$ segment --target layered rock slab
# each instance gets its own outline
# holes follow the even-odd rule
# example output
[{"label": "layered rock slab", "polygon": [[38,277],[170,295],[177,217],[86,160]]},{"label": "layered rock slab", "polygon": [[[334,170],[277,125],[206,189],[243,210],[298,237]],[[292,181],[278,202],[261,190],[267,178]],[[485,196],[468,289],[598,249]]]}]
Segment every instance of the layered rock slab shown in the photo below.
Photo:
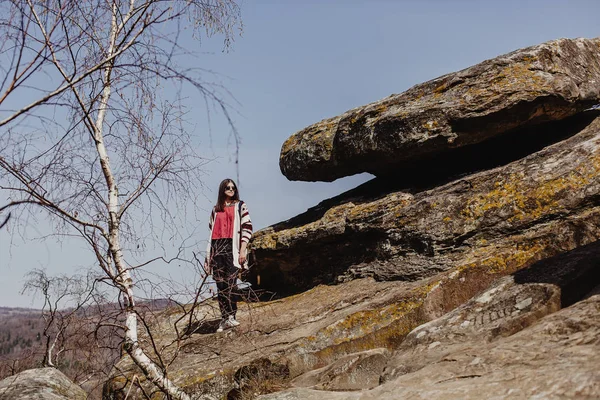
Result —
[{"label": "layered rock slab", "polygon": [[561,291],[557,285],[538,283],[516,284],[513,276],[507,276],[496,281],[483,293],[441,317],[418,327],[409,333],[398,349],[381,377],[383,381],[389,381],[398,376],[417,371],[425,366],[438,363],[452,353],[467,352],[478,343],[482,345],[516,333],[531,325],[543,317],[560,310]]},{"label": "layered rock slab", "polygon": [[512,272],[538,261],[600,239],[600,119],[597,112],[590,112],[580,117],[587,121],[578,134],[504,166],[464,176],[430,190],[392,192],[375,199],[355,197],[343,199],[313,219],[303,220],[299,217],[257,232],[251,244],[256,262],[252,272],[259,276],[262,288],[285,294],[300,291],[322,282],[329,283],[351,278],[371,276],[381,280],[417,280],[454,267],[484,265]]},{"label": "layered rock slab", "polygon": [[27,370],[13,376],[8,377],[0,381],[0,400],[13,400],[17,399],[26,400],[83,400],[87,399],[87,395],[84,390],[73,382],[56,368],[41,368],[35,369]]},{"label": "layered rock slab", "polygon": [[296,387],[308,387],[320,390],[355,390],[370,389],[380,385],[380,378],[383,373],[390,355],[390,353],[387,349],[379,348],[351,354],[342,357],[330,365],[316,370],[311,371],[296,378],[290,384]]},{"label": "layered rock slab", "polygon": [[[272,369],[287,370],[287,380],[307,371],[329,364],[345,354],[355,352],[364,347],[390,347],[424,319],[418,315],[427,295],[427,288],[400,282],[375,282],[371,279],[357,280],[338,286],[319,286],[299,295],[270,302],[246,305],[240,304],[238,319],[241,323],[240,327],[218,334],[199,329],[207,334],[192,333],[181,342],[177,357],[170,367],[169,377],[191,394],[203,394],[198,398],[215,399],[238,389],[236,375],[244,375],[243,371],[252,369],[258,359],[268,358]],[[105,386],[104,395],[106,399],[121,399],[131,386],[131,380],[134,375],[139,379],[142,375],[126,356],[115,368],[113,378]],[[175,339],[172,325],[180,315],[167,313],[169,317],[164,319],[156,330],[161,331],[156,336],[158,346],[166,345],[164,360],[177,350],[168,346]],[[219,316],[218,307],[213,301],[198,308],[196,320],[208,324]],[[140,379],[147,393],[157,392],[150,383]],[[133,387],[132,395],[140,398],[144,396]]]},{"label": "layered rock slab", "polygon": [[592,399],[600,397],[600,342],[598,338],[600,334],[600,296],[596,295],[545,317],[533,325],[511,336],[486,344],[466,342],[460,349],[451,349],[437,362],[410,373],[398,377],[374,389],[361,392],[332,392],[300,388],[259,397],[263,400],[289,400],[304,399],[334,400],[341,399],[370,400],[376,399],[381,400],[404,398],[425,399],[480,399],[484,393],[486,398],[503,399],[559,398]]},{"label": "layered rock slab", "polygon": [[[497,274],[492,271],[482,271],[476,276],[458,272],[451,277],[446,275],[424,282],[376,282],[371,279],[360,279],[334,286],[319,286],[299,295],[264,303],[241,305],[237,315],[242,326],[220,334],[213,334],[202,328],[197,329],[205,334],[192,334],[177,343],[173,326],[181,315],[168,310],[153,329],[156,346],[163,349],[162,360],[168,360],[177,352],[176,357],[169,367],[169,377],[189,393],[201,399],[219,398],[239,388],[236,376],[246,374],[242,371],[254,369],[258,360],[267,359],[270,370],[285,371],[285,376],[277,378],[287,381],[308,371],[326,366],[349,354],[376,348],[394,349],[411,330],[434,317],[435,313],[448,311],[482,289]],[[148,394],[157,393],[153,385],[146,381],[129,358],[125,356],[114,369],[113,376],[104,388],[104,399],[120,399],[131,390],[131,398],[144,398],[140,391],[130,384],[134,376]],[[210,301],[197,310],[196,322],[209,325],[218,317],[218,306]],[[257,375],[265,376],[264,371],[256,371]],[[185,326],[179,326],[180,333],[185,330]],[[344,384],[344,379],[340,379],[337,384]],[[366,381],[373,382],[373,375]]]},{"label": "layered rock slab", "polygon": [[409,163],[418,159],[429,158],[454,149],[481,142],[519,127],[530,126],[546,121],[559,120],[582,111],[600,102],[600,38],[590,39],[561,39],[518,50],[481,63],[461,71],[449,74],[413,87],[404,93],[392,95],[382,100],[350,110],[339,116],[321,121],[294,134],[283,144],[280,157],[280,169],[289,180],[327,181],[362,172],[384,175],[401,171],[410,173]]},{"label": "layered rock slab", "polygon": [[[326,391],[322,385],[311,386],[322,391],[295,389],[264,397],[266,399],[348,399],[427,398],[434,395],[443,398],[480,398],[482,393],[488,394],[487,387],[492,387],[495,398],[596,398],[600,389],[599,373],[594,369],[600,340],[593,339],[600,328],[600,320],[595,313],[600,310],[600,296],[594,295],[597,288],[588,293],[589,288],[600,283],[600,241],[554,257],[543,260],[524,270],[496,280],[489,288],[450,312],[419,326],[409,333],[390,358],[380,380],[384,385],[362,393],[334,393]],[[453,271],[433,287],[428,296],[429,304],[447,304],[442,298],[452,291],[449,287],[460,272]],[[329,372],[329,383],[345,377],[345,371],[340,371],[339,376],[330,376],[334,365],[302,375],[292,382],[309,381],[322,370]],[[558,311],[565,300],[577,303],[574,307]],[[470,287],[465,275],[454,282]],[[536,373],[542,373],[542,381],[536,380]],[[517,354],[520,346],[524,349],[524,354]],[[337,392],[344,387],[332,387]]]},{"label": "layered rock slab", "polygon": [[[342,357],[330,365],[304,374],[293,380],[291,384],[297,387],[309,387],[313,389],[343,391],[369,389],[379,385],[381,381],[389,381],[400,375],[411,373],[431,364],[439,363],[447,354],[474,347],[476,342],[483,344],[511,335],[534,323],[541,318],[560,309],[560,288],[552,284],[529,283],[525,284],[516,284],[512,275],[498,280],[483,293],[441,317],[418,327],[410,332],[391,357],[385,349],[376,349],[352,354]],[[440,280],[439,285],[448,284]],[[439,287],[432,290],[437,291]]]}]

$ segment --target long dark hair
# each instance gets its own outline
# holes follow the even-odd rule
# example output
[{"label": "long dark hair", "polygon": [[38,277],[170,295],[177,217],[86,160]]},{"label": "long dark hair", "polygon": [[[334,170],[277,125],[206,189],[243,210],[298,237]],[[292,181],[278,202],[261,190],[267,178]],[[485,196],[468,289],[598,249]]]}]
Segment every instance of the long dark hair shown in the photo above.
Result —
[{"label": "long dark hair", "polygon": [[235,189],[234,195],[231,199],[235,201],[240,201],[238,188],[236,183],[231,179],[227,178],[222,181],[219,186],[218,199],[215,208],[218,212],[224,211],[225,205],[225,201],[228,199],[224,192],[226,188],[230,183],[234,185]]}]

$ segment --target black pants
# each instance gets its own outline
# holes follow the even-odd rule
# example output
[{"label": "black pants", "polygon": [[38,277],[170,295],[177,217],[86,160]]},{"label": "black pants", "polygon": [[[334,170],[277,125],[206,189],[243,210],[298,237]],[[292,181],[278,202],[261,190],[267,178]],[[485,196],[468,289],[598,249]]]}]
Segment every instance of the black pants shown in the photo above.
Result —
[{"label": "black pants", "polygon": [[217,298],[223,320],[231,316],[235,318],[237,310],[237,305],[238,297],[236,284],[238,273],[238,268],[234,266],[233,261],[232,239],[216,239],[211,241],[211,262],[213,275],[218,291]]}]

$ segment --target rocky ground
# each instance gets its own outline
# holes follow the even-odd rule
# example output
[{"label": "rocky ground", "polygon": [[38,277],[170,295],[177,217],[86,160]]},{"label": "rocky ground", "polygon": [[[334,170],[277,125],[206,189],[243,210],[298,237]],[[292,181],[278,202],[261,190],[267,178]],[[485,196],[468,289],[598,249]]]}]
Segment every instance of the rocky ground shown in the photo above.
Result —
[{"label": "rocky ground", "polygon": [[[418,282],[377,282],[371,278],[359,279],[333,286],[320,285],[301,294],[269,302],[244,305],[239,316],[241,327],[222,333],[214,333],[218,322],[214,304],[207,304],[199,312],[195,332],[183,340],[178,357],[171,366],[171,377],[200,398],[243,398],[240,393],[279,390],[292,387],[271,398],[395,398],[399,396],[428,397],[437,393],[444,398],[477,398],[483,389],[501,398],[528,398],[535,394],[556,393],[558,397],[591,398],[600,394],[600,373],[597,369],[600,343],[598,339],[600,296],[591,296],[600,290],[600,286],[585,292],[575,289],[591,279],[600,282],[600,241],[542,261],[506,277],[491,270],[486,278],[482,273],[456,268]],[[133,373],[130,363],[125,358],[120,365],[126,376]],[[164,319],[165,344],[174,337]],[[115,378],[112,388],[117,389],[127,382]],[[363,393],[336,393],[358,389],[372,389]],[[493,281],[482,293],[481,281]],[[564,294],[568,297],[570,306],[563,308]]]},{"label": "rocky ground", "polygon": [[[411,333],[414,347],[401,349],[390,360],[399,376],[389,379],[381,385],[371,390],[356,392],[325,391],[305,388],[298,388],[260,397],[265,400],[320,399],[324,400],[345,399],[397,399],[401,398],[422,399],[493,399],[596,399],[600,394],[600,338],[600,295],[595,295],[574,305],[547,316],[512,336],[483,339],[469,335],[449,341],[427,343],[428,331],[420,329]],[[436,335],[442,336],[446,327],[455,332],[456,325],[435,322]],[[419,342],[419,334],[423,334],[424,342]],[[420,365],[423,359],[429,360],[424,366]],[[406,372],[416,366],[416,371]]]}]

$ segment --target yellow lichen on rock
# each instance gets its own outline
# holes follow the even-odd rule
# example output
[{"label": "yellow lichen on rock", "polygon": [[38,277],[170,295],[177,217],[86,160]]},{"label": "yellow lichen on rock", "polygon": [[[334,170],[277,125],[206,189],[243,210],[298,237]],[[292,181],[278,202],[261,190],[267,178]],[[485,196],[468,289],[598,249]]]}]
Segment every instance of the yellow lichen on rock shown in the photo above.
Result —
[{"label": "yellow lichen on rock", "polygon": [[468,200],[466,207],[460,213],[468,219],[475,220],[483,217],[486,212],[501,210],[512,214],[508,219],[509,221],[529,219],[537,219],[544,215],[564,210],[560,194],[564,190],[579,190],[589,184],[593,178],[597,176],[600,170],[597,165],[590,172],[590,167],[595,163],[589,163],[579,166],[577,170],[573,171],[567,175],[559,177],[534,185],[524,180],[520,174],[512,174],[502,182],[495,182],[494,189],[486,193],[480,194]]},{"label": "yellow lichen on rock", "polygon": [[259,248],[273,250],[277,247],[277,240],[278,236],[277,233],[272,232],[267,234],[262,234],[254,238],[251,245],[251,248]]},{"label": "yellow lichen on rock", "polygon": [[386,306],[381,309],[367,310],[353,314],[324,329],[325,330],[317,334],[336,338],[333,343],[337,344],[353,340],[366,334],[372,332],[401,318],[421,305],[417,300],[411,299],[402,301]]},{"label": "yellow lichen on rock", "polygon": [[386,214],[393,214],[399,210],[411,204],[414,198],[412,194],[401,192],[397,192],[387,195],[380,199],[373,201],[357,205],[347,214],[350,221],[356,220],[371,215],[379,215],[384,209]]},{"label": "yellow lichen on rock", "polygon": [[477,247],[465,256],[464,260],[453,269],[460,273],[474,269],[485,271],[485,273],[495,275],[512,273],[525,267],[542,258],[547,249],[547,245],[542,238],[534,241],[523,243],[518,245],[513,248],[500,247],[496,247],[492,245],[485,246],[485,242],[481,242],[482,245]]},{"label": "yellow lichen on rock", "polygon": [[338,117],[324,120],[305,129],[289,137],[282,146],[281,153],[282,156],[287,154],[305,143],[311,143],[311,147],[318,148],[323,160],[329,160],[333,145],[333,141],[339,119]]}]

